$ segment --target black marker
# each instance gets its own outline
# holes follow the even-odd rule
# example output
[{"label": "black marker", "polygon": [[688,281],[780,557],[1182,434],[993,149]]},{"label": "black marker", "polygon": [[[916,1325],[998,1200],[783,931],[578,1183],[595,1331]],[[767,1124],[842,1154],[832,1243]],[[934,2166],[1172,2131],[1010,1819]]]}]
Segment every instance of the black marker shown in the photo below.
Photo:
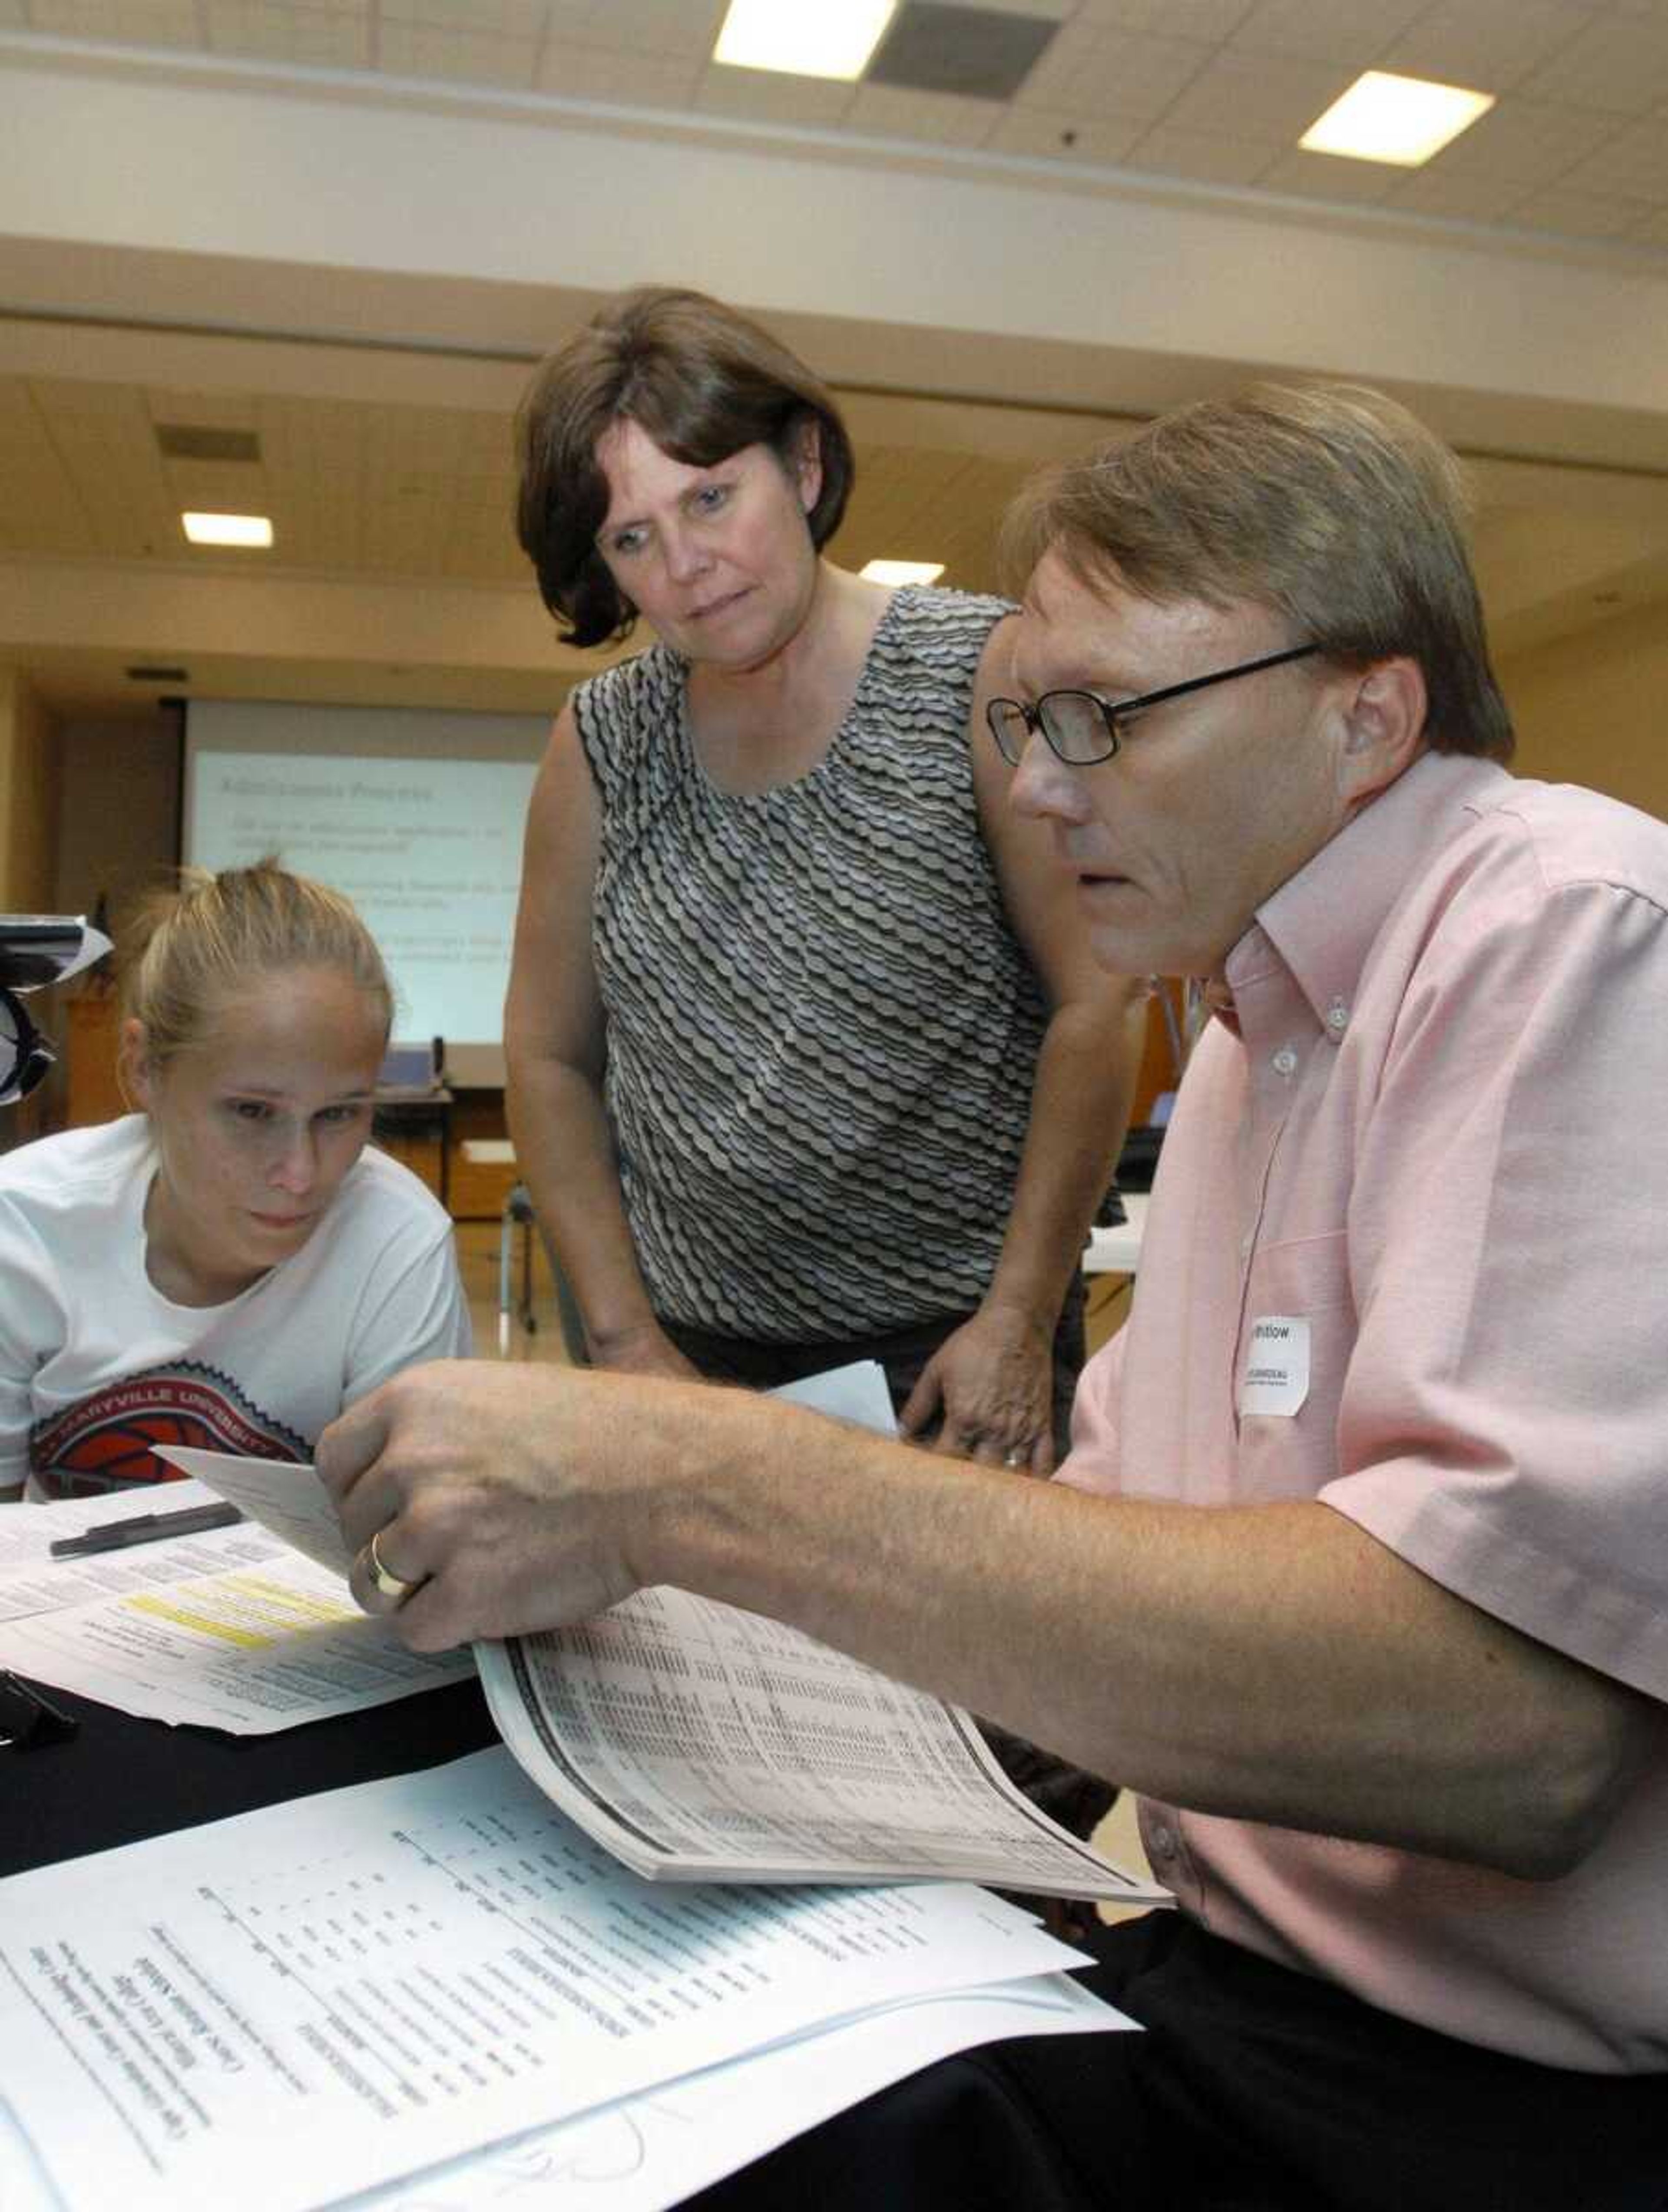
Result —
[{"label": "black marker", "polygon": [[231,1525],[244,1517],[238,1507],[224,1501],[213,1504],[101,1523],[76,1537],[55,1540],[48,1547],[53,1559],[76,1559],[161,1539]]}]

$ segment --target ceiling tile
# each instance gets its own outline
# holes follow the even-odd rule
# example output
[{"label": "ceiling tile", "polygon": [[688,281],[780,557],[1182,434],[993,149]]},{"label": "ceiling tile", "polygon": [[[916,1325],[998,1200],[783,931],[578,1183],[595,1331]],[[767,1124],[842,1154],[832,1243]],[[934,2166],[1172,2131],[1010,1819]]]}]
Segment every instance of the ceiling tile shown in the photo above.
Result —
[{"label": "ceiling tile", "polygon": [[549,11],[548,0],[379,0],[379,12],[384,24],[402,23],[421,24],[455,34],[471,33],[531,43],[543,34]]},{"label": "ceiling tile", "polygon": [[549,0],[549,35],[597,48],[618,47],[654,54],[709,58],[726,9],[727,0]]},{"label": "ceiling tile", "polygon": [[1228,41],[1231,51],[1272,54],[1309,63],[1330,62],[1357,71],[1372,64],[1387,43],[1420,13],[1426,0],[1259,0]]},{"label": "ceiling tile", "polygon": [[1215,44],[1228,38],[1252,11],[1256,0],[1082,0],[1072,21],[1084,26],[1113,26],[1131,30],[1157,33]]},{"label": "ceiling tile", "polygon": [[1668,100],[1668,11],[1659,8],[1648,17],[1597,16],[1525,81],[1522,89],[1534,96],[1622,113],[1641,113]]},{"label": "ceiling tile", "polygon": [[488,32],[451,31],[428,24],[384,21],[380,27],[377,52],[381,70],[397,76],[531,89],[534,80],[537,49],[531,41],[501,37]]},{"label": "ceiling tile", "polygon": [[1515,224],[1567,236],[1599,238],[1621,237],[1651,212],[1647,205],[1640,201],[1579,193],[1552,187],[1532,194],[1513,209],[1511,219]]},{"label": "ceiling tile", "polygon": [[869,135],[919,139],[933,143],[971,146],[984,143],[1001,117],[1002,107],[988,100],[879,85],[860,85],[842,118],[845,129]]},{"label": "ceiling tile", "polygon": [[688,55],[604,50],[563,41],[547,44],[541,52],[537,82],[540,89],[573,98],[626,105],[682,107],[691,105],[702,74],[702,63]]},{"label": "ceiling tile", "polygon": [[1139,123],[1155,122],[1209,62],[1210,50],[1198,43],[1117,30],[1088,30],[1072,23],[1065,27],[1036,66],[1018,96],[1019,102],[1066,112],[1125,118]]},{"label": "ceiling tile", "polygon": [[1352,71],[1332,64],[1301,63],[1277,58],[1223,51],[1215,55],[1162,119],[1167,125],[1193,131],[1221,130],[1240,137],[1271,137],[1291,146],[1352,80]]},{"label": "ceiling tile", "polygon": [[1668,252],[1668,210],[1659,209],[1646,216],[1626,234],[1629,241],[1660,248]]},{"label": "ceiling tile", "polygon": [[701,76],[694,103],[701,111],[761,121],[816,125],[837,125],[851,103],[854,90],[849,82],[806,77],[785,73],[712,64]]},{"label": "ceiling tile", "polygon": [[1411,213],[1476,222],[1490,222],[1501,220],[1513,205],[1525,196],[1526,188],[1521,181],[1480,175],[1431,166],[1410,173],[1392,190],[1385,204]]},{"label": "ceiling tile", "polygon": [[1432,167],[1518,181],[1526,186],[1550,183],[1607,141],[1618,127],[1613,118],[1509,94],[1434,158]]},{"label": "ceiling tile", "polygon": [[970,7],[978,11],[1022,15],[1042,20],[1061,21],[1071,16],[1076,10],[1076,0],[961,0],[961,4]]},{"label": "ceiling tile", "polygon": [[1120,165],[1143,131],[1140,124],[1112,118],[1098,121],[1050,110],[1016,105],[1008,108],[986,143],[992,151],[1109,165]]},{"label": "ceiling tile", "polygon": [[29,22],[34,30],[55,35],[173,48],[195,46],[200,43],[200,28],[193,0],[31,0]]},{"label": "ceiling tile", "polygon": [[1564,188],[1601,195],[1647,199],[1668,198],[1668,121],[1657,118],[1625,125],[1591,154],[1568,169],[1559,181]]},{"label": "ceiling tile", "polygon": [[1233,139],[1223,133],[1182,131],[1164,125],[1143,135],[1129,155],[1129,166],[1135,169],[1217,185],[1250,185],[1289,151],[1289,141]]},{"label": "ceiling tile", "polygon": [[248,394],[197,391],[166,386],[146,386],[142,394],[147,418],[152,425],[165,424],[244,431],[258,431],[261,404]]},{"label": "ceiling tile", "polygon": [[1565,0],[1439,0],[1386,47],[1379,67],[1496,93],[1513,88],[1592,22],[1590,12]]},{"label": "ceiling tile", "polygon": [[370,37],[367,16],[343,9],[300,9],[269,4],[269,0],[206,0],[203,19],[209,46],[218,54],[256,56],[310,66],[351,69],[369,67]]},{"label": "ceiling tile", "polygon": [[1340,203],[1375,204],[1386,199],[1405,173],[1392,165],[1294,149],[1258,178],[1259,189]]}]

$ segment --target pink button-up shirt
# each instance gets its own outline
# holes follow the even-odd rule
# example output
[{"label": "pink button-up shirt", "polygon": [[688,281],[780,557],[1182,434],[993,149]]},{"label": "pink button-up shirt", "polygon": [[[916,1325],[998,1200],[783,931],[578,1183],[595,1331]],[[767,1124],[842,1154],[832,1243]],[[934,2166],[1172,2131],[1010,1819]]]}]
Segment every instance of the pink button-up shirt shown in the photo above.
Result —
[{"label": "pink button-up shirt", "polygon": [[[1131,1321],[1083,1375],[1064,1480],[1087,1488],[1206,1505],[1318,1497],[1471,1603],[1668,1706],[1668,827],[1586,792],[1517,781],[1487,762],[1425,756],[1268,901],[1227,963],[1234,1012],[1210,1024],[1193,1055],[1162,1155]],[[1668,1709],[1657,1757],[1597,1849],[1566,1879],[1536,1883],[1428,1856],[1146,1803],[1143,1830],[1157,1873],[1217,1932],[1460,2039],[1593,2071],[1668,2069]]]}]

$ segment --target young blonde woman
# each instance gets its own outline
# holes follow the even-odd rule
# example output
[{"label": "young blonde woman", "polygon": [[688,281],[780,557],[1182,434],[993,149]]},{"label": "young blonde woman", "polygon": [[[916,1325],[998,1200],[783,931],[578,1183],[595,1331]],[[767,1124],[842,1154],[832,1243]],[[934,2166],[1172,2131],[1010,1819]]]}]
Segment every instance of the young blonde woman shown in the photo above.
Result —
[{"label": "young blonde woman", "polygon": [[468,1353],[470,1336],[448,1216],[415,1176],[368,1145],[375,1078],[391,1028],[391,994],[379,953],[351,903],[333,890],[265,862],[216,875],[188,871],[179,890],[152,897],[123,937],[119,1069],[134,1114],[25,1146],[0,1160],[0,1492],[41,1499],[94,1494],[169,1477],[151,1447],[169,1442],[275,1459],[309,1460],[318,1431],[341,1410],[408,1363]]}]

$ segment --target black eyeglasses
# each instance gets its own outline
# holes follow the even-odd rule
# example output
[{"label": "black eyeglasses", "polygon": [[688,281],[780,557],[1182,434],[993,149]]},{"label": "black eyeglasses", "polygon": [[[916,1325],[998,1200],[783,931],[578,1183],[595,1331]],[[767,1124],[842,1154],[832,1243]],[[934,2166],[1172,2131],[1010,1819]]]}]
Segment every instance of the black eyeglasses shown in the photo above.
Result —
[{"label": "black eyeglasses", "polygon": [[1017,767],[1033,732],[1039,730],[1060,760],[1073,766],[1094,765],[1116,756],[1125,738],[1125,725],[1159,704],[1228,680],[1320,653],[1324,647],[1310,642],[1113,704],[1088,690],[1067,689],[1046,691],[1032,707],[1013,699],[993,698],[986,704],[986,720],[992,734],[1004,759]]}]

